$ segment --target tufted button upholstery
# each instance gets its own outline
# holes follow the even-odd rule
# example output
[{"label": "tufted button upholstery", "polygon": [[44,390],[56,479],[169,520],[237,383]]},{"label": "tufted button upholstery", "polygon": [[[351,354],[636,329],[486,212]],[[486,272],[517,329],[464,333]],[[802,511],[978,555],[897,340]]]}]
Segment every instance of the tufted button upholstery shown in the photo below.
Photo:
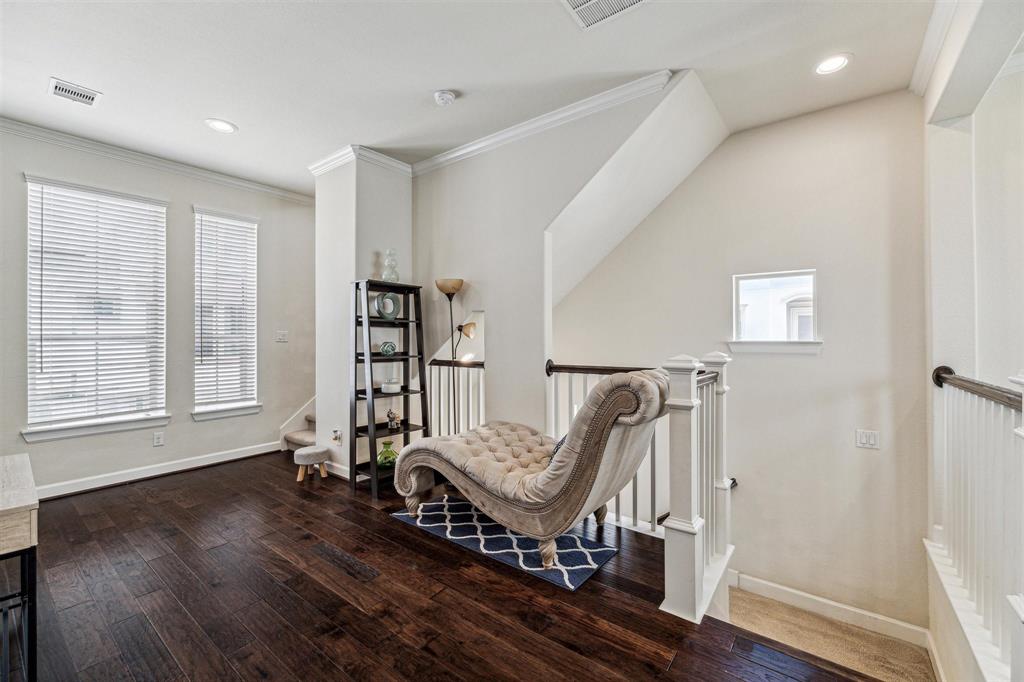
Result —
[{"label": "tufted button upholstery", "polygon": [[432,450],[488,490],[507,499],[524,500],[523,490],[527,482],[544,471],[550,463],[555,443],[553,439],[528,426],[504,421],[491,421],[459,434],[421,439],[404,449],[415,448]]}]

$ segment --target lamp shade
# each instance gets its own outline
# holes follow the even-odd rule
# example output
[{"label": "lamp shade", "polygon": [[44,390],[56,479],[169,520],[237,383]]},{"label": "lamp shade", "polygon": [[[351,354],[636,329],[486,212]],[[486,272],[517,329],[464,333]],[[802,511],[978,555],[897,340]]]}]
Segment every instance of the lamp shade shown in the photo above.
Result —
[{"label": "lamp shade", "polygon": [[452,296],[458,293],[461,289],[464,283],[464,279],[449,278],[447,279],[439,279],[435,280],[435,285],[441,292],[447,296]]},{"label": "lamp shade", "polygon": [[475,338],[477,324],[474,322],[470,322],[465,324],[458,327],[459,330],[462,335],[471,340]]}]

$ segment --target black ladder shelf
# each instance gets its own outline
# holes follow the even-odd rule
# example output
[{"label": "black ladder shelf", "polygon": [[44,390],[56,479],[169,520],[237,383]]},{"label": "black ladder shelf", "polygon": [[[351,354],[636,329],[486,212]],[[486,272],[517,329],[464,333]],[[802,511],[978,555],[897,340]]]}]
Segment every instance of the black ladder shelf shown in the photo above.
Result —
[{"label": "black ladder shelf", "polygon": [[[421,286],[367,279],[353,282],[352,293],[352,309],[350,378],[349,481],[353,493],[359,483],[369,481],[372,497],[377,499],[380,482],[393,478],[394,468],[377,469],[377,440],[386,437],[400,437],[403,446],[409,442],[410,435],[421,431],[424,436],[430,436],[427,394],[423,387],[426,376],[423,348]],[[401,363],[402,381],[399,393],[385,393],[374,384],[374,365]],[[401,305],[398,318],[390,319],[371,315],[371,294],[393,293],[400,297]],[[375,400],[402,398],[401,426],[394,430],[389,429],[386,420],[377,422],[375,412]],[[398,347],[394,355],[389,356],[373,349],[371,329],[395,329],[399,335]],[[410,407],[413,396],[419,396],[422,425],[410,422]],[[368,438],[369,462],[357,463],[359,438]],[[412,361],[417,361],[420,389],[410,386]],[[357,426],[357,406],[362,401],[366,406],[366,425]],[[359,388],[359,365],[363,366],[363,388]],[[410,345],[415,330],[415,349]]]}]

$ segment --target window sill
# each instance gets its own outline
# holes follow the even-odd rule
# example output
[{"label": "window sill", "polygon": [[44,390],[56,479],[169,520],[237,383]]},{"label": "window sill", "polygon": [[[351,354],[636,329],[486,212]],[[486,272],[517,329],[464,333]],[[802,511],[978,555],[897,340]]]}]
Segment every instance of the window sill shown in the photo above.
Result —
[{"label": "window sill", "polygon": [[737,353],[788,354],[804,354],[815,355],[819,354],[823,345],[823,340],[805,341],[771,341],[733,340],[727,342],[732,352]]},{"label": "window sill", "polygon": [[153,412],[140,414],[107,418],[74,421],[26,427],[20,434],[27,443],[33,443],[91,435],[149,428],[163,426],[170,422],[171,414],[164,412]]},{"label": "window sill", "polygon": [[200,422],[256,414],[262,411],[262,402],[248,402],[246,403],[236,403],[196,408],[192,413],[193,421]]}]

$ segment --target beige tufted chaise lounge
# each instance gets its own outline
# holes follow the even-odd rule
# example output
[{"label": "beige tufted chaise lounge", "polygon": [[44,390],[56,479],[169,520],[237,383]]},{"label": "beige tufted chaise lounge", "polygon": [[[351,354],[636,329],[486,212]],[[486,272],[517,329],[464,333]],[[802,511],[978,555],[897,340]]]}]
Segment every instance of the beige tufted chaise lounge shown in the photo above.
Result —
[{"label": "beige tufted chaise lounge", "polygon": [[644,458],[657,418],[664,413],[668,387],[668,375],[660,369],[608,375],[592,389],[570,426],[564,444],[554,455],[555,440],[528,426],[495,420],[452,436],[422,438],[404,447],[396,464],[395,489],[405,497],[409,513],[415,517],[434,484],[433,470],[441,473],[477,508],[512,531],[537,539],[545,569],[553,565],[556,538],[593,512],[602,524],[607,502],[633,477]]}]

